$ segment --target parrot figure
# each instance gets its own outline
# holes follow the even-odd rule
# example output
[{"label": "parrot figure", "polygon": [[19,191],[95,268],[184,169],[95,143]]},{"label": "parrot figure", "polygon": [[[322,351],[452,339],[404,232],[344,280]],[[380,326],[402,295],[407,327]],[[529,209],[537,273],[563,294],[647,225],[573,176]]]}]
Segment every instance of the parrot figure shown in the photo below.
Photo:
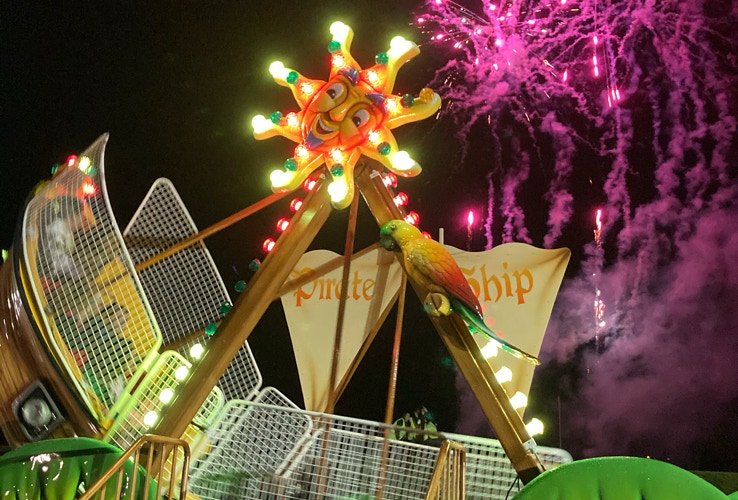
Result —
[{"label": "parrot figure", "polygon": [[463,319],[472,333],[479,332],[498,344],[501,349],[519,358],[539,365],[539,359],[515,347],[499,337],[485,324],[480,303],[456,262],[446,249],[438,242],[424,237],[416,227],[401,220],[391,220],[382,226],[380,232],[380,243],[385,249],[402,253],[406,271],[410,277],[430,291],[424,302],[424,310],[431,316],[447,316],[454,312]]}]

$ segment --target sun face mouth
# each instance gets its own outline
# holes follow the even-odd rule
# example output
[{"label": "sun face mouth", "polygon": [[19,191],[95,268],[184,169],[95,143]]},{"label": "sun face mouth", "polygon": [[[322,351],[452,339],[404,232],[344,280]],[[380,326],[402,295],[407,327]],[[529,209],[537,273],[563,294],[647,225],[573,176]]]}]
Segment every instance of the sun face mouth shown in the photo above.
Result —
[{"label": "sun face mouth", "polygon": [[326,124],[320,116],[317,116],[315,123],[315,131],[319,134],[325,136],[337,132],[337,127],[333,128]]}]

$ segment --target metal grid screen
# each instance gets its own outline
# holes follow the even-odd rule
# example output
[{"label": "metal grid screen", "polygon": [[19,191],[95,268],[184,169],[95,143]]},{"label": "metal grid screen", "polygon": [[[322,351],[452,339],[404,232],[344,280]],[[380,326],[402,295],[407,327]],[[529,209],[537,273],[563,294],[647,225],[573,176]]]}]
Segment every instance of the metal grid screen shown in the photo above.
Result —
[{"label": "metal grid screen", "polygon": [[[206,347],[210,337],[203,332],[209,324],[218,322],[230,309],[231,301],[226,288],[204,242],[200,241],[189,246],[156,263],[141,270],[139,276],[161,329],[165,348],[169,346],[194,362],[198,359],[191,349],[197,344]],[[154,183],[124,232],[125,240],[134,262],[140,263],[197,233],[197,228],[175,188],[169,180],[161,178]],[[242,348],[218,383],[227,399],[249,399],[257,392],[263,381],[248,344],[244,343]]]},{"label": "metal grid screen", "polygon": [[193,465],[190,470],[190,491],[202,499],[249,498],[262,478],[285,471],[291,459],[299,449],[302,442],[310,435],[312,424],[310,417],[302,413],[284,396],[273,388],[265,388],[255,401],[232,400],[227,403],[215,423],[206,434],[212,446],[211,452]]},{"label": "metal grid screen", "polygon": [[[130,393],[125,393],[121,399],[120,411],[114,416],[115,420],[104,439],[115,444],[122,449],[127,449],[140,437],[153,427],[177,395],[180,384],[187,378],[192,365],[175,351],[166,351],[159,356],[146,375],[134,388]],[[193,420],[194,424],[204,427],[210,424],[223,407],[225,402],[221,391],[215,386]]]},{"label": "metal grid screen", "polygon": [[45,339],[71,382],[100,421],[111,412],[120,395],[146,357],[158,350],[161,338],[110,208],[105,187],[103,157],[108,135],[104,135],[77,158],[70,158],[28,203],[23,222],[23,257],[33,296],[39,307]]},{"label": "metal grid screen", "polygon": [[[439,446],[445,438],[462,444],[466,452],[466,499],[510,499],[520,489],[515,484],[517,476],[498,440],[453,434],[431,433],[419,443],[385,438],[398,428],[379,423],[345,417],[308,412],[296,408],[274,389],[267,388],[253,401],[231,401],[225,406],[208,433],[210,453],[191,467],[191,492],[204,499],[345,499],[370,499],[379,497],[398,500],[425,498],[439,453]],[[536,452],[547,469],[573,460],[566,451],[539,446]]]},{"label": "metal grid screen", "polygon": [[[522,487],[517,475],[498,440],[457,434],[443,433],[444,437],[462,444],[466,450],[466,490],[468,499],[481,499],[506,500],[512,498]],[[537,446],[534,451],[546,469],[552,469],[559,465],[573,461],[571,456],[567,451],[561,449]]]},{"label": "metal grid screen", "polygon": [[207,434],[212,445],[210,453],[191,467],[190,492],[204,499],[285,498],[374,498],[381,487],[384,498],[400,499],[423,498],[428,487],[438,453],[438,448],[421,444],[386,440],[384,436],[389,433],[389,427],[377,423],[304,411],[297,408],[275,389],[265,388],[254,401],[229,401]]},{"label": "metal grid screen", "polygon": [[336,417],[332,419],[320,419],[323,429],[316,433],[301,470],[302,488],[307,498],[320,498],[324,492],[329,498],[343,498],[353,494],[355,498],[377,498],[381,489],[381,498],[390,499],[425,498],[439,451],[436,447],[407,442],[385,439],[383,435],[375,435],[382,429],[378,426],[370,430],[365,424]]}]

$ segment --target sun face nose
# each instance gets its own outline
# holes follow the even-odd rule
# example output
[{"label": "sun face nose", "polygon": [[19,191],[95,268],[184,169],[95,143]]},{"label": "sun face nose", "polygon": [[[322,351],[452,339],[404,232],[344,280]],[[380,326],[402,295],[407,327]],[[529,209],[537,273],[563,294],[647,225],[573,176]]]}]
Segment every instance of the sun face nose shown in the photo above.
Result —
[{"label": "sun face nose", "polygon": [[328,115],[332,121],[337,122],[342,122],[346,116],[348,112],[350,106],[343,104],[345,105],[340,105],[333,108],[328,111]]}]

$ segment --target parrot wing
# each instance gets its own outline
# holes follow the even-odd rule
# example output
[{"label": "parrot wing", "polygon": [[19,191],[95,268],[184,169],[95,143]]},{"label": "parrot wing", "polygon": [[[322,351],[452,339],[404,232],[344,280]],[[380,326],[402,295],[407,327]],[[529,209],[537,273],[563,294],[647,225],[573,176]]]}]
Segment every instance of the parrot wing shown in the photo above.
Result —
[{"label": "parrot wing", "polygon": [[421,281],[433,291],[440,291],[450,298],[455,298],[481,317],[482,313],[479,301],[455,260],[441,244],[433,240],[422,238],[406,247],[406,258],[416,272],[422,276]]},{"label": "parrot wing", "polygon": [[496,335],[485,323],[479,301],[455,260],[441,244],[433,240],[422,238],[407,244],[404,249],[406,259],[411,266],[411,272],[416,274],[415,278],[425,285],[433,292],[441,292],[448,296],[453,311],[461,317],[473,332],[479,332],[498,344],[500,348],[516,357],[538,365],[539,361],[536,357],[517,348]]}]

